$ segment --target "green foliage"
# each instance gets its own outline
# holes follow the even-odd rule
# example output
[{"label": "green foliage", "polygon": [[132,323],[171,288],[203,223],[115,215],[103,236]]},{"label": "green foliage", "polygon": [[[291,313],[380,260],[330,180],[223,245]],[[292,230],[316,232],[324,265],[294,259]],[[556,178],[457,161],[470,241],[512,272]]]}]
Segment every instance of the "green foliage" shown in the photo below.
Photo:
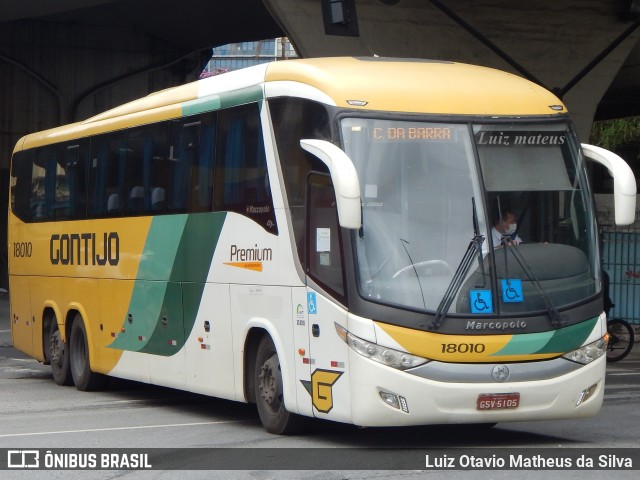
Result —
[{"label": "green foliage", "polygon": [[626,118],[601,121],[593,123],[590,138],[590,143],[612,151],[629,144],[640,143],[640,117],[630,117]]}]

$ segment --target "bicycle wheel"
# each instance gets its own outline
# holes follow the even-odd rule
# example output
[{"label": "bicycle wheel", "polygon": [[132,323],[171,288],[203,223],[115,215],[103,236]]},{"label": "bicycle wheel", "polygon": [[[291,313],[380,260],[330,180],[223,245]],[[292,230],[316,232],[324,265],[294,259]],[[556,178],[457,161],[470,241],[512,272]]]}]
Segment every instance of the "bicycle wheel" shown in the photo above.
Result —
[{"label": "bicycle wheel", "polygon": [[606,356],[608,362],[616,362],[626,357],[633,347],[634,339],[634,335],[633,328],[625,321],[621,319],[613,319],[608,322],[608,332],[610,337],[608,343]]}]

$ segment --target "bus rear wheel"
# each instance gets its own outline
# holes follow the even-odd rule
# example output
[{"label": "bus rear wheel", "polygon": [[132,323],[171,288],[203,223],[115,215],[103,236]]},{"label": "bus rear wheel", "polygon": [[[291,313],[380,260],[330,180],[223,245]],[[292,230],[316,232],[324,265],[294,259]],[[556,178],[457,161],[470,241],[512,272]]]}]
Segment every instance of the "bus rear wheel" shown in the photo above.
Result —
[{"label": "bus rear wheel", "polygon": [[92,371],[90,367],[88,343],[85,326],[81,316],[77,313],[72,324],[69,346],[70,369],[72,377],[77,389],[81,391],[90,391],[102,388],[106,382],[106,376]]},{"label": "bus rear wheel", "polygon": [[283,435],[293,434],[299,431],[303,423],[303,417],[287,411],[284,404],[282,374],[278,355],[272,340],[269,336],[264,336],[260,343],[257,352],[254,372],[255,390],[255,399],[262,424],[269,433]]},{"label": "bus rear wheel", "polygon": [[49,349],[48,358],[50,362],[53,376],[55,383],[62,386],[68,386],[73,384],[73,380],[70,369],[68,345],[68,337],[66,342],[62,341],[60,329],[55,314],[52,314],[49,341]]}]

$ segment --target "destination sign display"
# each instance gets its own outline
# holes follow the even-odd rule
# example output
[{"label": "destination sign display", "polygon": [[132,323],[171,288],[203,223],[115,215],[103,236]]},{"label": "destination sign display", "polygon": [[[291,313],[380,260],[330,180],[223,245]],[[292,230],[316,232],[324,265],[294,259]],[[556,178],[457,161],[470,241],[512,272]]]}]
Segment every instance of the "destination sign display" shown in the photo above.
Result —
[{"label": "destination sign display", "polygon": [[454,140],[454,133],[450,127],[435,127],[411,125],[411,126],[398,125],[398,126],[375,127],[371,129],[371,137],[372,141],[376,141],[391,142],[395,141],[402,142],[436,142],[434,141],[446,142]]}]

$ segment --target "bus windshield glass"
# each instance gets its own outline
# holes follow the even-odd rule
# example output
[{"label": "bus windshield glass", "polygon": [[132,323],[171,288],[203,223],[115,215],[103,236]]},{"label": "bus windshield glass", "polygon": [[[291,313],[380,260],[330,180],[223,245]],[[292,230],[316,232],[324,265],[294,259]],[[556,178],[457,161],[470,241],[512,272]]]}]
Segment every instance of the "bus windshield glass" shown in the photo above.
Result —
[{"label": "bus windshield glass", "polygon": [[[360,178],[363,210],[362,228],[354,235],[359,289],[362,296],[374,302],[406,308],[455,315],[535,314],[553,312],[591,297],[597,292],[595,229],[585,174],[580,166],[577,146],[565,123],[488,125],[451,124],[364,118],[345,118],[341,124],[345,151],[354,162]],[[449,297],[444,313],[442,302]]]}]

